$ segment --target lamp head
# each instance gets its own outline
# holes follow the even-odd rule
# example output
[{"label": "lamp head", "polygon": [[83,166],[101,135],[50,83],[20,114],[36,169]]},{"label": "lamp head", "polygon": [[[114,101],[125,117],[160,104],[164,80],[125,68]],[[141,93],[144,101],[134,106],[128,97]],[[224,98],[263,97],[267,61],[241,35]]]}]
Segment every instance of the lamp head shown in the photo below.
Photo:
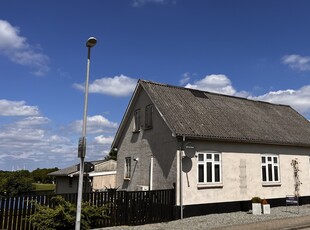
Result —
[{"label": "lamp head", "polygon": [[90,37],[90,39],[89,37],[86,43],[86,46],[89,48],[91,48],[96,45],[97,41],[98,40],[94,37]]}]

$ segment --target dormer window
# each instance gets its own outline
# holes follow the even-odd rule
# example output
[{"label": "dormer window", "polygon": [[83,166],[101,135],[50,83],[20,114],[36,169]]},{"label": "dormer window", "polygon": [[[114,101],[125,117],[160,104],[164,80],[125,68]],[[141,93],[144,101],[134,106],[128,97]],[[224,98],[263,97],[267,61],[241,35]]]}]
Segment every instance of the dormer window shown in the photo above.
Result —
[{"label": "dormer window", "polygon": [[140,125],[141,127],[140,121],[140,117],[141,111],[142,110],[138,109],[134,111],[134,126],[133,131],[136,132],[140,131]]},{"label": "dormer window", "polygon": [[145,112],[145,129],[151,129],[153,125],[152,124],[152,118],[153,110],[153,106],[152,104],[147,106],[146,105]]}]

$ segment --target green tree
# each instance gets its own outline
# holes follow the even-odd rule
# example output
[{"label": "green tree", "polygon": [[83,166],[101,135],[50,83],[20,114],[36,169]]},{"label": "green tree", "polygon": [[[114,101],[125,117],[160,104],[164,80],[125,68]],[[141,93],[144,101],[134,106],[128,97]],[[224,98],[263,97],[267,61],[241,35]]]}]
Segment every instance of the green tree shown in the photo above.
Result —
[{"label": "green tree", "polygon": [[58,170],[58,168],[42,168],[44,169],[37,168],[37,169],[31,172],[31,176],[35,182],[44,183],[52,183],[53,179],[53,178],[47,175],[50,173]]},{"label": "green tree", "polygon": [[53,179],[52,177],[48,176],[48,173],[53,172],[58,170],[58,168],[45,168],[41,169],[37,168],[37,169],[31,172],[31,174],[28,170],[10,171],[1,171],[0,169],[0,195],[5,194],[13,196],[28,192],[32,190],[33,190],[32,183],[37,182],[44,183],[49,184],[47,183],[52,183]]},{"label": "green tree", "polygon": [[23,171],[18,171],[13,173],[7,177],[3,184],[3,191],[7,193],[8,195],[13,196],[20,195],[18,194],[30,192],[33,188],[32,186],[33,180],[33,179],[27,176],[31,175],[24,171],[27,171],[25,170],[21,170]]},{"label": "green tree", "polygon": [[6,191],[4,187],[7,181],[7,179],[8,173],[5,171],[0,171],[0,193],[1,195],[5,193]]},{"label": "green tree", "polygon": [[105,160],[112,160],[110,159],[114,160],[117,160],[117,150],[116,150],[113,148],[112,148],[109,153],[105,158]]}]

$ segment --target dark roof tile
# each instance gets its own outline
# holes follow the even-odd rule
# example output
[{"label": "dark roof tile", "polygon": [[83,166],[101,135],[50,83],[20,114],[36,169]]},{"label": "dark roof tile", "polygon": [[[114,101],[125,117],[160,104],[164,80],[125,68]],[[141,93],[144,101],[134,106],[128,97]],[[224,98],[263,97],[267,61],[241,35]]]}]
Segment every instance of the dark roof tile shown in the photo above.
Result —
[{"label": "dark roof tile", "polygon": [[140,80],[139,83],[147,93],[155,106],[163,116],[172,132],[179,136],[186,136],[192,138],[200,138],[216,140],[225,140],[247,142],[305,146],[310,146],[310,122],[303,117],[289,106],[285,105],[280,105],[230,96],[190,89]]}]

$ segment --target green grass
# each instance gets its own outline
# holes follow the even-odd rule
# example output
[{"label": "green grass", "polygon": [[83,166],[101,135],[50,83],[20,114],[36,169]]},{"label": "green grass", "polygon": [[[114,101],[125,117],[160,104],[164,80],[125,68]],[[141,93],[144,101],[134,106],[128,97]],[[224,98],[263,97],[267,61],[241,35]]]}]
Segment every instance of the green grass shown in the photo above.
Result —
[{"label": "green grass", "polygon": [[36,191],[44,191],[51,190],[55,190],[56,185],[54,184],[47,184],[37,183],[33,183],[34,189]]}]

